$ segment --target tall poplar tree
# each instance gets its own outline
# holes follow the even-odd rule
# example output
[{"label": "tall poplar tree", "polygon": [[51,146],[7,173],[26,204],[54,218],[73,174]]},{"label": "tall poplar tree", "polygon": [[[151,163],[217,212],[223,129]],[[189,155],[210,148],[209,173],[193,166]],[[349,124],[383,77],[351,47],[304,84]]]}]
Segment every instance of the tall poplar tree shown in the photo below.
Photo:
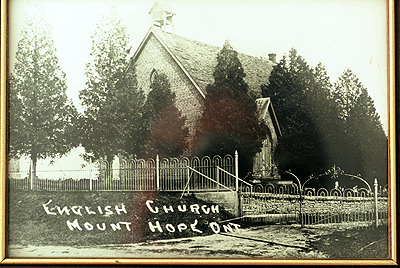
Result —
[{"label": "tall poplar tree", "polygon": [[16,53],[16,61],[10,77],[10,107],[9,111],[10,117],[9,151],[11,157],[18,157],[25,154],[31,158],[31,176],[36,177],[36,166],[38,159],[60,156],[70,151],[76,144],[73,133],[73,128],[77,112],[71,101],[66,97],[66,74],[61,70],[56,53],[56,49],[52,37],[52,30],[41,10],[35,10],[26,17]]},{"label": "tall poplar tree", "polygon": [[119,153],[131,155],[136,155],[139,151],[139,136],[141,115],[140,110],[144,100],[143,92],[137,86],[136,76],[134,67],[130,65],[129,53],[131,48],[128,43],[129,37],[126,32],[126,28],[121,22],[115,9],[111,9],[108,15],[102,17],[92,37],[92,46],[91,53],[92,61],[87,64],[86,71],[87,80],[85,89],[80,92],[79,96],[85,111],[80,118],[80,129],[81,137],[80,141],[86,152],[92,154],[95,159],[104,158],[110,161]]}]

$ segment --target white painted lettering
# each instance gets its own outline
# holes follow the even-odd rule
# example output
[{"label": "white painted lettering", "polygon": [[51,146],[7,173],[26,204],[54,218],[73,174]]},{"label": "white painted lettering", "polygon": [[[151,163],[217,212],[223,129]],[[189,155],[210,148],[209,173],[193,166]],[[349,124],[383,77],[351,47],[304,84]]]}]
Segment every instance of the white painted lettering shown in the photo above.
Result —
[{"label": "white painted lettering", "polygon": [[80,206],[72,206],[71,209],[74,214],[78,215],[83,216],[81,212],[82,207]]},{"label": "white painted lettering", "polygon": [[151,206],[151,204],[154,203],[152,200],[147,200],[146,203],[146,205],[150,212],[151,211],[153,213],[158,213],[158,207],[154,207],[154,210]]},{"label": "white painted lettering", "polygon": [[43,204],[43,207],[46,213],[46,214],[51,215],[56,215],[56,212],[50,212],[55,209],[53,208],[49,210],[48,206],[46,206],[52,202],[51,198],[47,203]]},{"label": "white painted lettering", "polygon": [[182,231],[187,229],[187,225],[183,223],[180,223],[180,225],[179,223],[177,227],[179,232],[183,232]]},{"label": "white painted lettering", "polygon": [[219,205],[211,205],[211,209],[212,213],[219,213]]},{"label": "white painted lettering", "polygon": [[209,225],[214,233],[217,234],[220,232],[220,228],[219,224],[215,222],[211,222]]},{"label": "white painted lettering", "polygon": [[120,224],[124,224],[125,225],[127,230],[130,231],[131,231],[131,227],[130,229],[131,222],[119,222]]},{"label": "white painted lettering", "polygon": [[82,230],[82,228],[80,227],[77,219],[76,219],[71,223],[68,219],[67,222],[67,226],[68,226],[70,230],[74,230],[74,228],[79,229],[77,230]]},{"label": "white painted lettering", "polygon": [[101,206],[98,206],[98,210],[100,214],[104,214],[103,213]]},{"label": "white painted lettering", "polygon": [[199,210],[200,208],[201,207],[197,204],[193,204],[191,205],[190,206],[191,212],[198,214],[200,214]]},{"label": "white painted lettering", "polygon": [[196,226],[198,222],[197,218],[194,223],[190,225],[193,232],[203,233],[202,232],[202,231],[197,229]]},{"label": "white painted lettering", "polygon": [[211,205],[211,212],[214,213],[219,213],[219,206],[217,205]]},{"label": "white painted lettering", "polygon": [[84,226],[87,230],[93,230],[94,226],[93,228],[93,225],[88,222],[86,222],[85,221]]},{"label": "white painted lettering", "polygon": [[122,211],[123,212],[126,214],[127,214],[127,212],[124,204],[123,203],[120,209],[117,204],[115,207],[115,209],[118,215],[120,215]]},{"label": "white painted lettering", "polygon": [[156,221],[156,225],[155,226],[151,223],[153,222],[148,222],[150,230],[153,232],[157,231],[156,230],[156,227],[160,233],[163,232],[163,231],[160,225],[159,221]]},{"label": "white painted lettering", "polygon": [[102,228],[100,228],[99,224],[96,224],[96,226],[99,230],[103,231],[107,228],[106,227],[105,223],[102,223]]},{"label": "white painted lettering", "polygon": [[164,205],[163,208],[165,212],[166,213],[170,212],[168,211],[173,212],[174,211],[172,206],[170,205],[168,209],[167,206]]},{"label": "white painted lettering", "polygon": [[224,232],[229,232],[227,231],[232,232],[233,232],[233,229],[231,225],[223,225]]},{"label": "white painted lettering", "polygon": [[105,209],[105,214],[109,215],[113,214],[113,211],[111,210],[112,206],[107,206],[103,209]]},{"label": "white painted lettering", "polygon": [[240,226],[239,224],[232,223],[228,223],[233,226],[234,226],[236,231],[239,232],[240,232],[240,228],[239,230]]},{"label": "white painted lettering", "polygon": [[206,214],[209,214],[210,212],[210,208],[206,205],[202,205],[204,206],[201,206],[202,211]]},{"label": "white painted lettering", "polygon": [[120,230],[121,230],[121,227],[119,223],[116,224],[110,223],[110,225],[113,230],[113,231]]},{"label": "white painted lettering", "polygon": [[85,206],[85,209],[89,215],[94,214],[96,214],[96,212],[90,210],[91,207]]},{"label": "white painted lettering", "polygon": [[63,215],[61,214],[66,213],[68,215],[70,215],[70,212],[67,206],[65,206],[61,209],[58,205],[57,208],[57,209],[60,215]]},{"label": "white painted lettering", "polygon": [[187,207],[184,203],[181,207],[181,205],[178,205],[178,210],[181,212],[186,212],[187,211]]},{"label": "white painted lettering", "polygon": [[167,230],[167,231],[171,232],[175,232],[175,227],[171,224],[166,224],[165,227]]}]

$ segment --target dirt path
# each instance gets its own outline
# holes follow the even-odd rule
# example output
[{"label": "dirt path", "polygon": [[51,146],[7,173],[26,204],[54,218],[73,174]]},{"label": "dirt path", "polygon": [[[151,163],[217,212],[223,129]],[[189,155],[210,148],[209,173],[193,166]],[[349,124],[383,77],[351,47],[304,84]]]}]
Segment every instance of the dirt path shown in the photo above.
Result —
[{"label": "dirt path", "polygon": [[[227,258],[323,258],[327,256],[310,248],[310,241],[322,234],[320,229],[317,233],[312,229],[301,229],[300,226],[290,225],[283,226],[275,225],[270,225],[241,229],[237,232],[228,235],[217,234],[205,236],[166,240],[161,240],[135,244],[113,245],[104,245],[93,247],[47,246],[27,246],[9,245],[8,257],[41,257],[82,258],[86,257],[117,258]],[[325,233],[330,231],[325,229]]]}]

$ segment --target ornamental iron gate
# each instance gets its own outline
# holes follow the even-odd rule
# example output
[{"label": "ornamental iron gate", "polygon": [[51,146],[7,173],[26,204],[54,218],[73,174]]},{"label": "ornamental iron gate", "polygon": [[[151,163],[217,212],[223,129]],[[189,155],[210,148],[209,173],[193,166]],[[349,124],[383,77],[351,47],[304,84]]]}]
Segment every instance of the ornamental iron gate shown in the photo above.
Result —
[{"label": "ornamental iron gate", "polygon": [[[294,181],[279,181],[256,185],[251,190],[249,187],[243,188],[240,195],[241,201],[241,216],[244,221],[274,223],[298,223],[302,225],[345,223],[353,224],[357,226],[369,225],[374,222],[377,225],[386,223],[388,218],[388,199],[382,192],[378,193],[378,185],[375,179],[374,190],[370,186],[361,176],[348,174],[339,168],[335,166],[326,172],[317,176],[312,176],[302,184],[295,174],[288,171],[283,172],[292,176]],[[341,186],[340,181],[347,182]]]}]

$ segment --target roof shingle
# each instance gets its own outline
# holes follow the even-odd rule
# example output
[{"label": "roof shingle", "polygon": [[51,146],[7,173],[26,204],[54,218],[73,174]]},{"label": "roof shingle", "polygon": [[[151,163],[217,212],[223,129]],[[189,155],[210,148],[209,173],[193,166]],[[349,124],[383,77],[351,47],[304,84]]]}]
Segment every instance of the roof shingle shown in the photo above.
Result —
[{"label": "roof shingle", "polygon": [[[165,44],[180,63],[191,76],[203,92],[206,92],[206,86],[214,82],[213,74],[217,61],[217,54],[222,48],[193,40],[160,30],[159,28],[153,27],[151,30]],[[248,85],[250,90],[255,97],[260,97],[261,95],[260,85],[268,83],[270,74],[272,70],[274,63],[268,60],[248,55],[242,53],[238,53],[238,57],[241,62],[246,74],[245,80]]]}]

